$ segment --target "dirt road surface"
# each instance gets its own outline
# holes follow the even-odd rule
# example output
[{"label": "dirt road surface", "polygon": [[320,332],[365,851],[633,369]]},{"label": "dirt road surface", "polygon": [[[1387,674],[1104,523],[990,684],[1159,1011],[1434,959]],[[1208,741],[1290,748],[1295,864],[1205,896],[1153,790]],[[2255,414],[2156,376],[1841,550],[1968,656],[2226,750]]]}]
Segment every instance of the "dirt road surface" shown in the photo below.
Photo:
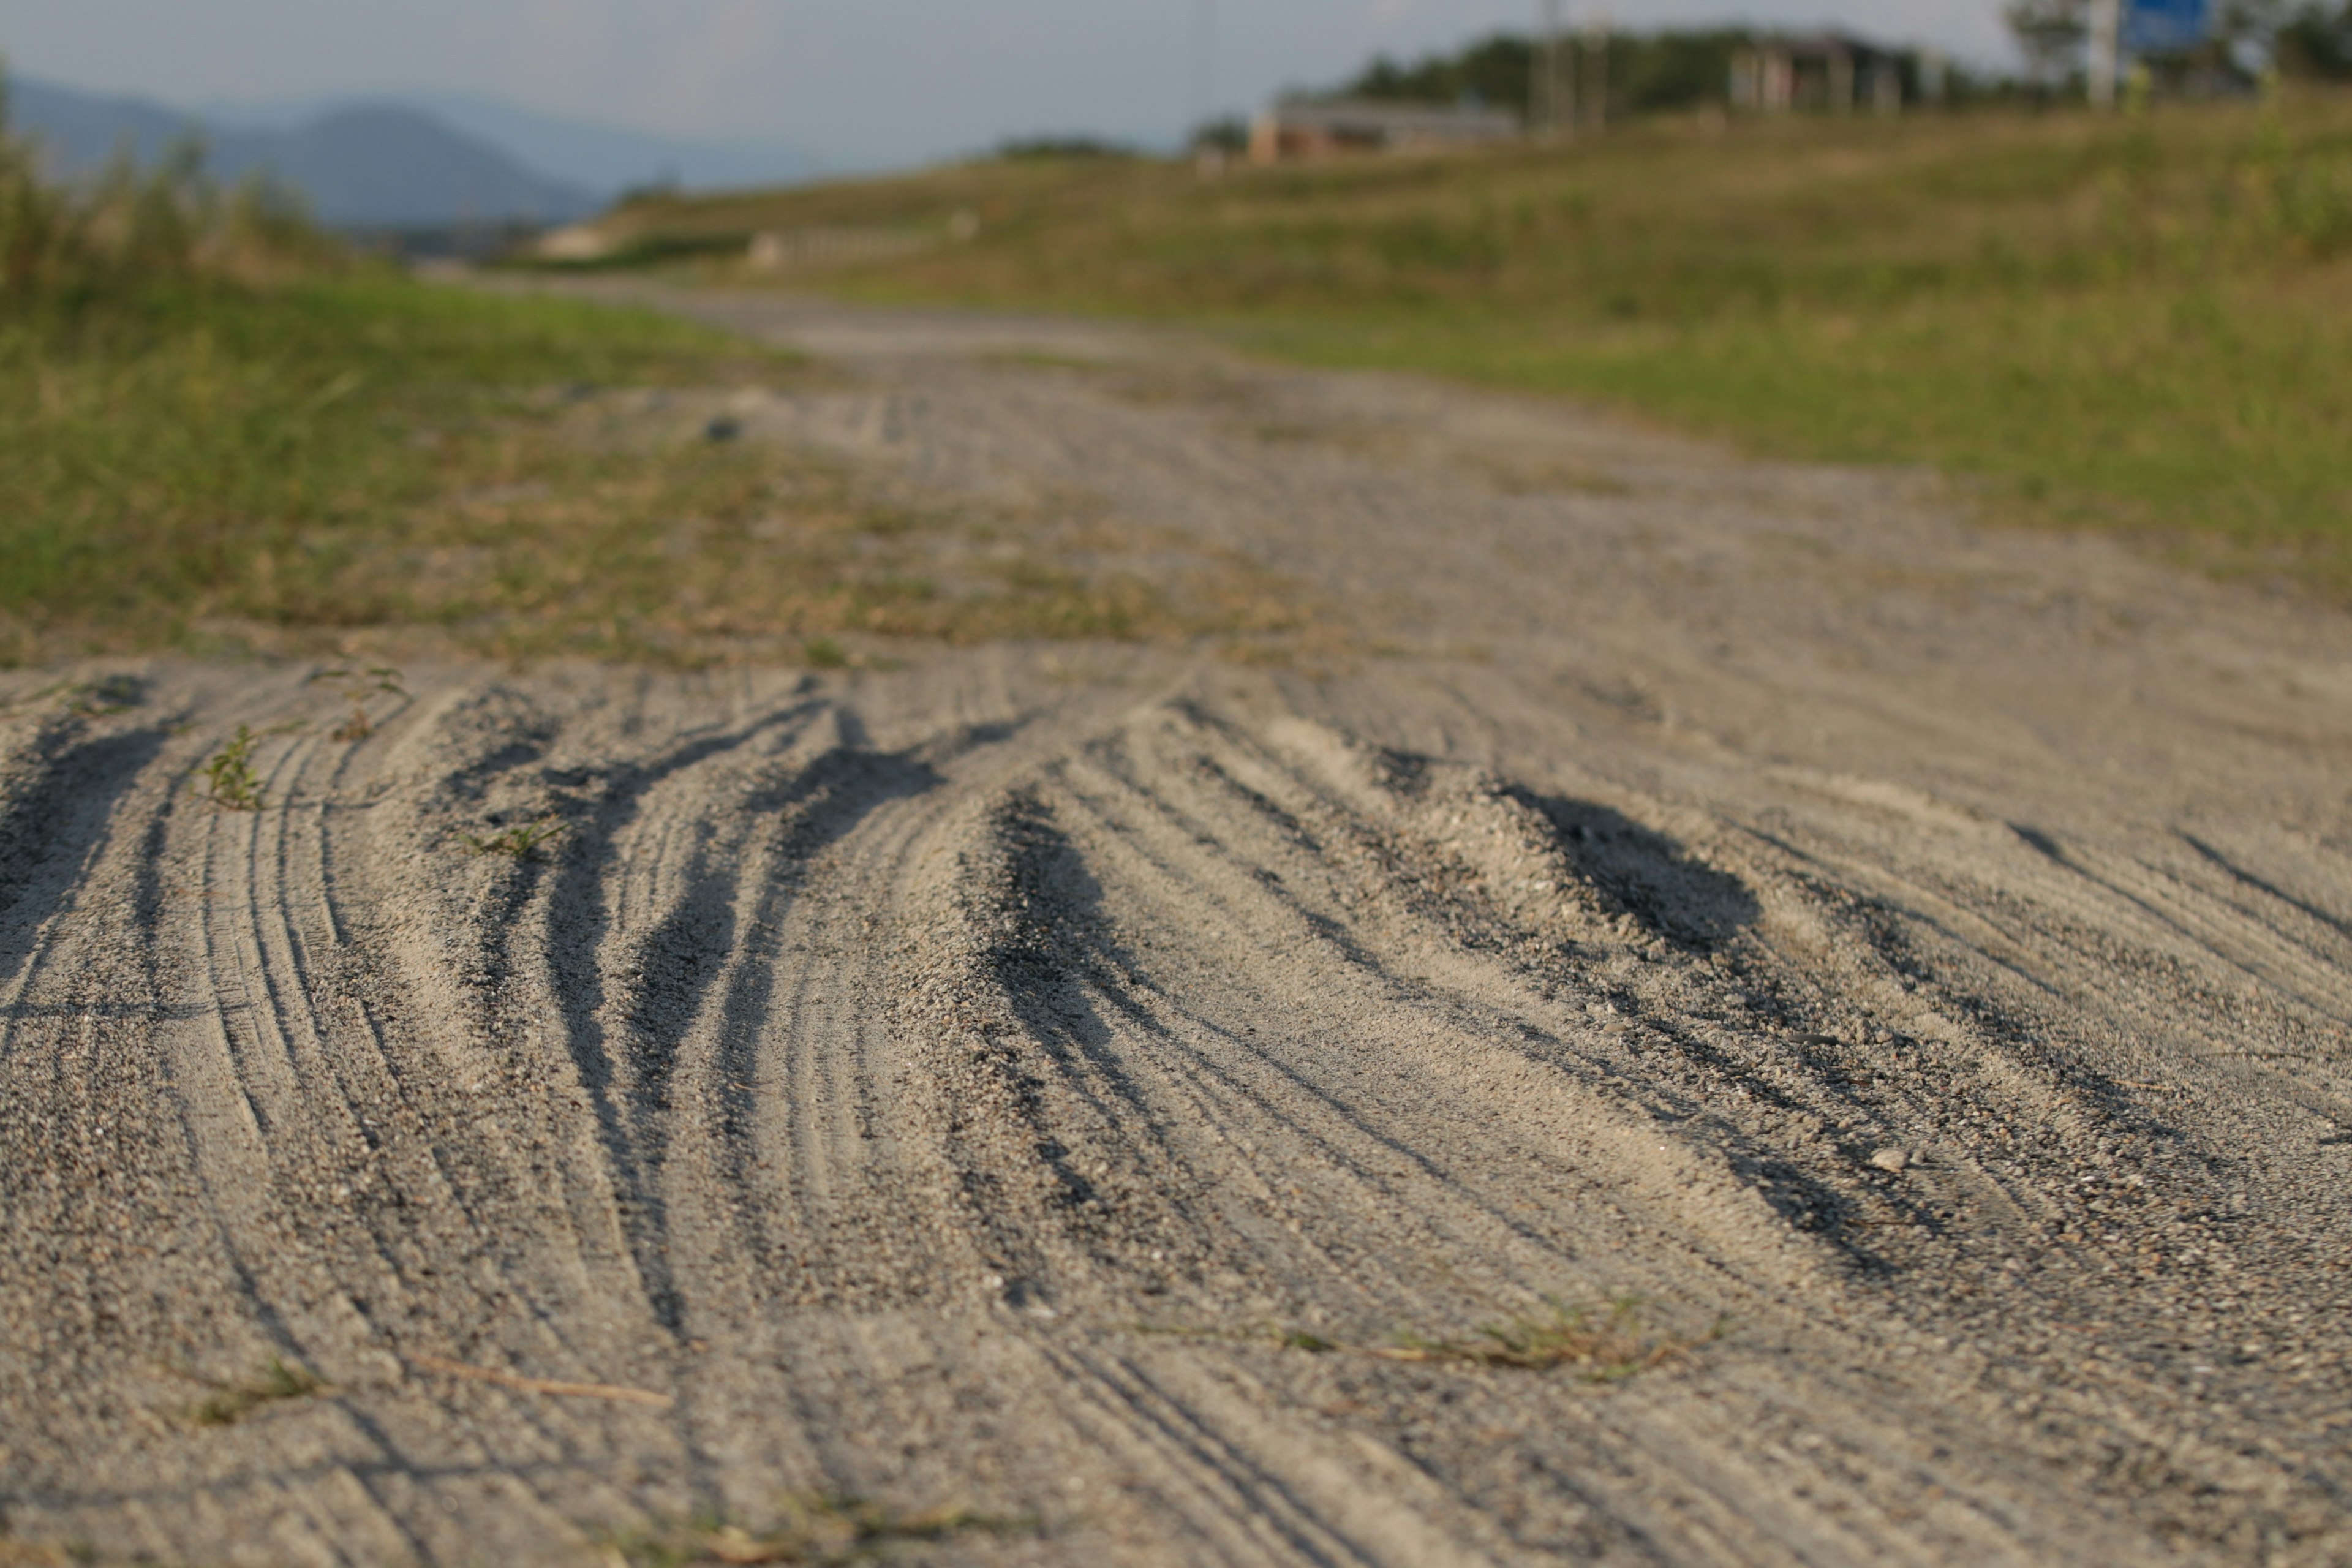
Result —
[{"label": "dirt road surface", "polygon": [[[2317,1564],[2352,1562],[2352,624],[2325,608],[2192,579],[2102,542],[1972,529],[1925,479],[1766,465],[1560,407],[1401,381],[1252,369],[1181,342],[1114,329],[719,298],[691,308],[833,360],[838,377],[735,403],[746,437],[810,445],[950,494],[1092,498],[1124,521],[1255,561],[1338,631],[1293,655],[1100,645],[912,649],[899,668],[834,672],[416,669],[369,738],[334,739],[339,704],[298,666],[154,662],[92,698],[10,675],[0,748],[0,1495],[8,1552],[211,1564],[596,1564],[706,1548],[740,1563],[885,1547],[902,1562],[1066,1564]],[[256,731],[261,811],[216,810],[190,784],[241,723]],[[535,858],[466,853],[464,838],[560,821]]]}]

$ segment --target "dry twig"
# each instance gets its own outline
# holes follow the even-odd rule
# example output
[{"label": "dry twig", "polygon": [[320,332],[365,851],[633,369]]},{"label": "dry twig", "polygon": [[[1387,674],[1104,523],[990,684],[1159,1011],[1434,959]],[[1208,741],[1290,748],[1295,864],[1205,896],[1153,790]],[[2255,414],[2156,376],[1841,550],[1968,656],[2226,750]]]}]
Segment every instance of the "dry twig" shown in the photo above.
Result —
[{"label": "dry twig", "polygon": [[675,1402],[672,1396],[646,1390],[611,1384],[541,1379],[498,1370],[475,1366],[436,1356],[418,1354],[408,1357],[412,1364],[421,1369],[471,1381],[483,1382],[524,1392],[559,1397],[588,1398],[640,1405],[656,1408],[669,1408]]}]

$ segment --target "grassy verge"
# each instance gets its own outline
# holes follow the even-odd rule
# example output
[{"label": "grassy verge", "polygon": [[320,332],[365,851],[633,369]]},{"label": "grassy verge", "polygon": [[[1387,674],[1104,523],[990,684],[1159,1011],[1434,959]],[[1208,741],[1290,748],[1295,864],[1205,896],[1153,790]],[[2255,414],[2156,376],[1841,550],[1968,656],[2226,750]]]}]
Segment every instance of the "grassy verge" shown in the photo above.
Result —
[{"label": "grassy verge", "polygon": [[1568,149],[1238,172],[1212,184],[1180,167],[1126,160],[981,164],[892,181],[629,209],[612,219],[617,238],[649,250],[689,237],[708,256],[730,235],[873,232],[931,238],[895,258],[787,273],[858,297],[1058,307],[1209,322],[1269,352],[1317,363],[1432,371],[1505,386],[1592,397],[1778,454],[1931,466],[1975,477],[1994,517],[2116,528],[2172,538],[2213,564],[2284,572],[2352,595],[2352,100],[2311,97],[2262,105],[2174,107],[2105,121],[2067,114],[1654,124]]},{"label": "grassy verge", "polygon": [[1237,563],[1204,558],[1146,579],[1125,563],[1161,546],[1130,536],[1081,497],[1020,514],[938,504],[801,452],[730,437],[729,399],[806,384],[810,367],[661,316],[582,303],[431,289],[394,278],[340,277],[257,290],[216,284],[155,289],[0,323],[0,658],[17,663],[81,652],[168,647],[364,654],[431,647],[519,658],[571,656],[690,664],[740,658],[845,663],[842,638],[1128,637],[1279,630],[1297,618],[1276,590]]},{"label": "grassy verge", "polygon": [[394,278],[340,278],[257,290],[222,283],[163,283],[0,322],[0,648],[18,661],[49,653],[215,641],[237,629],[343,628],[420,616],[446,619],[449,599],[414,576],[451,533],[449,499],[557,465],[544,387],[555,384],[704,382],[742,370],[740,350],[661,319],[423,289]]},{"label": "grassy verge", "polygon": [[[268,185],[217,188],[192,148],[146,172],[121,163],[94,182],[66,188],[45,180],[37,148],[9,134],[0,81],[0,665],[156,647],[336,654],[358,666],[332,672],[354,707],[347,736],[367,733],[369,693],[397,689],[384,658],[416,650],[701,662],[753,658],[841,667],[860,656],[841,639],[1226,636],[1244,641],[1299,624],[1297,606],[1246,563],[1139,535],[1083,496],[985,513],[748,435],[743,414],[818,374],[794,359],[659,315],[565,300],[433,289],[358,264]],[[207,771],[215,803],[240,810],[258,805],[244,733]],[[529,853],[530,839],[483,852]]]},{"label": "grassy verge", "polygon": [[2119,530],[2151,537],[2217,571],[2289,576],[2341,599],[2352,594],[2352,290],[2224,279],[2200,290],[2135,286],[2086,294],[1921,302],[1864,314],[1796,314],[1697,326],[1666,323],[1533,335],[1475,321],[1389,327],[1307,323],[1250,334],[1269,352],[1323,366],[1430,371],[1516,389],[1595,398],[1765,453],[1840,461],[1924,465],[1975,479],[1979,513],[1993,521]]}]

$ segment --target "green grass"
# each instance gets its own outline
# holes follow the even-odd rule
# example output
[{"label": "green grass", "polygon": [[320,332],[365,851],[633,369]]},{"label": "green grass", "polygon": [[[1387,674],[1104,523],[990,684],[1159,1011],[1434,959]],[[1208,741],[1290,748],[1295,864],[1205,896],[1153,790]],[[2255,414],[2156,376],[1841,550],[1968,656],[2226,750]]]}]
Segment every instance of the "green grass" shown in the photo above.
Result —
[{"label": "green grass", "polygon": [[255,1412],[269,1405],[332,1393],[331,1388],[308,1371],[272,1356],[256,1375],[233,1382],[203,1380],[214,1392],[188,1412],[189,1418],[200,1426],[233,1426]]},{"label": "green grass", "polygon": [[[759,658],[836,669],[875,660],[849,638],[1255,637],[1298,620],[1297,605],[1248,564],[1193,550],[1195,571],[1171,581],[1166,543],[1121,528],[1086,497],[992,511],[896,492],[881,480],[746,435],[733,400],[812,379],[797,359],[654,313],[551,298],[428,288],[352,258],[266,185],[222,192],[188,149],[146,173],[121,162],[96,181],[68,188],[45,181],[36,148],[8,133],[0,82],[0,665],[154,648],[330,655],[352,714],[333,736],[358,742],[374,731],[370,701],[404,695],[389,658],[404,652],[642,659],[683,664]],[[249,734],[242,732],[203,770],[212,800],[226,808],[259,808]],[[1139,555],[1157,552],[1156,577],[1125,569]],[[535,842],[477,846],[522,856]]]},{"label": "green grass", "polygon": [[244,649],[377,658],[446,652],[701,663],[747,657],[836,668],[854,661],[842,638],[1250,637],[1296,623],[1297,606],[1243,563],[1202,557],[1192,582],[1145,581],[1120,563],[1161,542],[1131,536],[1082,496],[1014,513],[888,494],[868,477],[769,442],[710,439],[710,409],[737,391],[803,384],[819,373],[793,358],[653,313],[559,300],[432,288],[395,278],[348,275],[258,289],[221,283],[154,288],[76,308],[0,316],[0,661],[21,663],[94,651]]},{"label": "green grass", "polygon": [[1568,148],[1237,172],[1213,184],[1171,164],[1082,161],[976,164],[902,179],[627,209],[611,221],[640,241],[690,233],[714,252],[721,237],[797,227],[946,233],[956,212],[979,216],[979,237],[902,259],[790,278],[863,299],[922,299],[1139,315],[1208,324],[1266,353],[1318,364],[1421,371],[1599,401],[1774,455],[1925,466],[1971,478],[1985,515],[2000,520],[2124,529],[2174,540],[2215,565],[2284,570],[2342,594],[2352,589],[2352,100],[2310,96],[2266,105],[2166,106],[2136,117],[1993,112],[1880,121],[1655,121]]},{"label": "green grass", "polygon": [[1640,1302],[1621,1299],[1601,1310],[1547,1297],[1543,1310],[1483,1325],[1468,1339],[1438,1339],[1412,1334],[1402,1335],[1397,1344],[1373,1352],[1384,1359],[1442,1363],[1533,1371],[1568,1369],[1588,1383],[1612,1383],[1685,1357],[1722,1337],[1726,1326],[1720,1321],[1703,1336],[1686,1336],[1656,1331],[1645,1325]]},{"label": "green grass", "polygon": [[0,648],[20,659],[49,652],[186,642],[208,623],[333,627],[432,613],[401,569],[443,541],[433,516],[451,494],[574,464],[547,438],[554,421],[544,389],[556,384],[709,383],[741,374],[748,351],[666,319],[554,301],[474,296],[380,277],[310,281],[264,291],[226,285],[157,287],[81,308],[0,316]]},{"label": "green grass", "polygon": [[541,848],[565,832],[568,825],[551,818],[508,827],[485,836],[461,831],[457,836],[466,848],[474,855],[501,857],[521,862],[542,860]]},{"label": "green grass", "polygon": [[308,679],[310,684],[328,687],[351,704],[351,717],[331,732],[331,740],[352,742],[366,740],[374,733],[377,724],[367,705],[377,698],[389,697],[405,700],[409,696],[398,668],[390,666],[373,665],[354,668],[332,668],[316,671]]}]

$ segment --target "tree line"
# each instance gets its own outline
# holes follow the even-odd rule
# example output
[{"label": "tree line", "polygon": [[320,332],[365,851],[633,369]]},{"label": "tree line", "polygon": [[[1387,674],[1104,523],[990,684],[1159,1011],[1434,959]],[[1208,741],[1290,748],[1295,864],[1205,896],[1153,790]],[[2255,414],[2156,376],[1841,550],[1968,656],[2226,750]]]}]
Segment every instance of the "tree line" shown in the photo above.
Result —
[{"label": "tree line", "polygon": [[[2352,81],[2352,0],[2229,0],[2221,7],[2210,39],[2196,49],[2149,59],[2151,69],[2166,82],[2214,89],[2251,86],[2268,71],[2310,79]],[[1603,41],[1571,34],[1562,45],[1579,51],[1605,47],[1607,105],[1612,115],[1686,111],[1726,102],[1734,58],[1766,36],[1748,26],[1613,32]],[[1503,31],[1451,52],[1434,52],[1410,61],[1380,56],[1355,78],[1335,88],[1300,97],[1480,105],[1531,116],[1540,41],[1528,35]],[[2023,76],[1974,69],[1911,49],[1899,49],[1906,96],[1916,98],[1930,75],[1948,101],[2048,96],[2066,91],[2079,81],[2088,41],[2090,0],[2012,0],[2004,14],[2027,67]]]},{"label": "tree line", "polygon": [[[2180,87],[2226,88],[2251,86],[2271,71],[2293,79],[2352,82],[2352,0],[2226,0],[2218,6],[2207,41],[2192,48],[2149,57],[2145,62],[2158,79]],[[2027,65],[2027,83],[2039,90],[2063,90],[2081,78],[2089,42],[2093,0],[2011,0],[2003,16]]]}]

